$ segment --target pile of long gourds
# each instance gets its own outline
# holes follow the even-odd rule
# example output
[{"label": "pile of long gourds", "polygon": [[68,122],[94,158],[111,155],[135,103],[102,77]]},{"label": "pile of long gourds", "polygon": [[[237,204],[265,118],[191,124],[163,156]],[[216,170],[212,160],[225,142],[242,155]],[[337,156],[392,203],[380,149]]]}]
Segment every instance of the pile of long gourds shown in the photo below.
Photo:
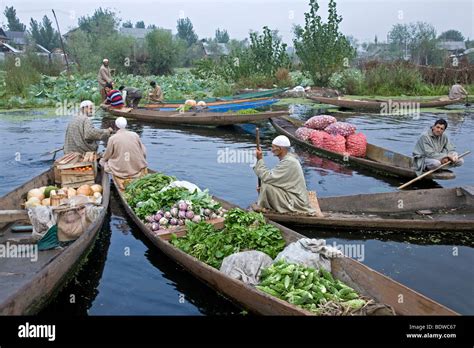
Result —
[{"label": "pile of long gourds", "polygon": [[297,264],[287,263],[286,261],[280,260],[262,271],[259,284],[256,288],[269,294],[317,314],[351,314],[365,306],[368,302],[360,297],[356,291],[342,282],[334,279],[330,273],[322,269],[317,270],[312,268]]}]

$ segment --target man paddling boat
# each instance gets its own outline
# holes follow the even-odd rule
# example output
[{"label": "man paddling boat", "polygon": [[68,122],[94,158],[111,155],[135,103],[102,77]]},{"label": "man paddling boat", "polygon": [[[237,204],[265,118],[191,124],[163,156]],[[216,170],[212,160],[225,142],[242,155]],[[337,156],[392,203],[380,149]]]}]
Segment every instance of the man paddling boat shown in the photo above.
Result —
[{"label": "man paddling boat", "polygon": [[443,119],[438,119],[433,126],[422,134],[417,143],[413,152],[414,162],[414,168],[418,176],[422,174],[424,170],[432,170],[447,162],[451,161],[452,162],[451,166],[461,166],[464,162],[463,158],[458,158],[458,154],[455,150],[455,146],[450,142],[445,132],[449,124]]},{"label": "man paddling boat", "polygon": [[94,105],[91,100],[87,100],[82,102],[81,101],[79,113],[73,117],[68,126],[66,132],[64,147],[64,153],[67,154],[73,152],[81,153],[92,152],[96,152],[97,150],[99,141],[108,139],[113,130],[112,128],[104,129],[96,129],[92,124],[90,118],[94,113]]},{"label": "man paddling boat", "polygon": [[464,89],[462,85],[458,83],[455,83],[451,88],[449,94],[449,99],[453,100],[460,99],[464,99],[468,96],[468,92]]},{"label": "man paddling boat", "polygon": [[272,153],[279,158],[280,162],[276,167],[270,170],[264,164],[262,151],[258,148],[256,151],[257,162],[254,168],[255,173],[261,181],[261,187],[258,188],[259,194],[257,205],[252,206],[253,210],[263,210],[267,209],[282,213],[320,214],[320,212],[311,207],[310,201],[301,165],[294,154],[288,153],[291,145],[289,140],[286,136],[280,135],[275,138],[272,143]]},{"label": "man paddling boat", "polygon": [[157,85],[155,81],[150,82],[150,84],[152,88],[151,92],[148,94],[148,98],[150,102],[155,102],[162,103],[164,98],[162,89],[161,88],[159,85]]},{"label": "man paddling boat", "polygon": [[123,117],[118,117],[114,123],[118,129],[117,133],[110,137],[106,150],[100,162],[106,172],[113,174],[120,188],[124,189],[123,184],[125,180],[137,178],[147,174],[146,148],[141,141],[139,136],[134,132],[126,130],[127,124],[127,120]]}]

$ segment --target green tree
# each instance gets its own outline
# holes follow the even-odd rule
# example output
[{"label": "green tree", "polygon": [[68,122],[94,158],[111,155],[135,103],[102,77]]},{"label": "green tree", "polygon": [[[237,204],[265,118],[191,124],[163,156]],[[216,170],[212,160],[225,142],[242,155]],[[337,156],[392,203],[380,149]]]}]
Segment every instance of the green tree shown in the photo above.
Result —
[{"label": "green tree", "polygon": [[84,16],[79,18],[78,21],[79,29],[91,35],[96,39],[117,32],[120,21],[116,14],[108,9],[102,10],[104,9],[100,8],[95,10],[94,14],[91,16]]},{"label": "green tree", "polygon": [[321,17],[317,14],[319,7],[317,0],[310,0],[310,8],[309,12],[305,13],[305,23],[304,27],[296,26],[294,29],[295,36],[294,45],[297,55],[301,61],[303,70],[308,72],[315,84],[320,86],[327,85],[330,76],[334,73],[343,70],[348,64],[350,59],[354,57],[355,51],[351,46],[348,40],[343,34],[339,32],[339,25],[343,19],[337,13],[335,0],[329,0],[329,11],[327,24],[323,22]]},{"label": "green tree", "polygon": [[137,23],[136,21],[135,28],[140,28],[144,29],[145,28],[145,24],[144,21],[138,21]]},{"label": "green tree", "polygon": [[290,64],[290,59],[286,51],[287,45],[280,40],[277,31],[271,31],[266,25],[263,29],[263,34],[261,35],[255,32],[250,33],[250,44],[249,49],[251,58],[254,63],[256,71],[265,75],[266,76],[273,76],[279,68],[289,68]]},{"label": "green tree", "polygon": [[42,46],[51,51],[53,49],[59,47],[60,43],[59,37],[59,33],[53,28],[52,21],[45,15],[42,20],[42,23],[39,23],[31,17],[30,24],[30,34],[34,41],[38,44]]},{"label": "green tree", "polygon": [[178,19],[177,24],[177,37],[187,42],[188,46],[190,46],[195,43],[197,42],[198,38],[197,34],[194,31],[192,23],[190,19],[189,18],[186,18],[182,19]]},{"label": "green tree", "polygon": [[13,31],[19,31],[23,32],[26,31],[26,25],[20,22],[20,21],[16,14],[16,11],[13,6],[9,7],[5,7],[4,14],[7,19],[7,26],[8,30]]},{"label": "green tree", "polygon": [[149,24],[147,27],[147,29],[157,29],[157,26],[154,24]]},{"label": "green tree", "polygon": [[452,30],[448,30],[440,34],[438,38],[439,40],[454,41],[464,41],[465,39],[461,32],[460,31],[451,29]]},{"label": "green tree", "polygon": [[412,61],[418,64],[426,64],[424,65],[432,64],[436,61],[439,54],[439,50],[437,48],[437,36],[435,28],[431,24],[424,22],[419,22],[410,25],[413,37],[411,46],[412,56]]},{"label": "green tree", "polygon": [[122,26],[124,28],[133,28],[133,24],[129,19],[128,21],[123,23]]},{"label": "green tree", "polygon": [[151,32],[146,35],[146,44],[149,55],[148,65],[151,74],[168,74],[172,73],[178,59],[179,49],[179,44],[174,40],[172,35],[168,30],[158,29]]},{"label": "green tree", "polygon": [[221,30],[218,28],[215,33],[215,39],[216,39],[218,43],[228,43],[230,39],[228,32],[225,29]]},{"label": "green tree", "polygon": [[436,46],[437,42],[436,31],[431,24],[424,22],[417,22],[415,23],[394,25],[389,33],[390,49],[395,57],[408,59],[417,64],[431,64],[440,60],[440,53]]}]

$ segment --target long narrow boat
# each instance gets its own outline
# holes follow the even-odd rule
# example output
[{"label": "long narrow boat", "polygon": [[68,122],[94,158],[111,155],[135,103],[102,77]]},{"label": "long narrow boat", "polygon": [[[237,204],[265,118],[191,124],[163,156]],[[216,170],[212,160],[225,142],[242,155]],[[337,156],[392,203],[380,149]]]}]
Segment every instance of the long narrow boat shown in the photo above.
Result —
[{"label": "long narrow boat", "polygon": [[[207,107],[208,106],[221,106],[225,105],[234,104],[236,105],[245,103],[253,101],[258,101],[267,100],[271,98],[265,97],[263,98],[255,98],[243,99],[229,100],[225,100],[210,102],[206,102]],[[166,102],[160,103],[151,103],[143,105],[143,107],[149,109],[172,108],[176,109],[177,108],[184,104],[184,100],[183,103],[169,103],[165,101]]]},{"label": "long narrow boat", "polygon": [[[295,132],[300,124],[298,121],[288,118],[281,118],[277,119],[270,119],[270,122],[278,133],[285,135],[291,139],[293,143],[305,148],[313,153],[350,165],[363,167],[382,175],[406,178],[414,178],[417,176],[415,171],[412,167],[412,158],[408,156],[371,144],[367,145],[366,157],[362,158],[351,156],[346,156],[343,154],[317,147],[310,143],[302,140],[296,137]],[[456,174],[449,170],[443,170],[433,173],[423,179],[437,179],[441,180],[454,179]]]},{"label": "long narrow boat", "polygon": [[340,97],[334,98],[315,96],[308,96],[308,99],[324,104],[328,104],[337,106],[341,108],[365,111],[376,112],[378,113],[383,112],[386,114],[390,114],[390,110],[394,113],[401,113],[405,110],[409,111],[410,110],[422,108],[429,108],[442,107],[463,102],[461,99],[452,100],[443,98],[430,100],[422,100],[424,99],[416,100],[360,100],[344,98]]},{"label": "long narrow boat", "polygon": [[[207,112],[226,112],[242,110],[249,109],[256,109],[260,108],[267,107],[279,101],[278,99],[268,98],[264,98],[266,99],[253,100],[242,102],[237,102],[229,103],[222,105],[213,105],[209,106],[204,110]],[[176,108],[170,107],[166,108],[162,107],[157,110],[162,111],[172,111],[170,112],[176,111]]]},{"label": "long narrow boat", "polygon": [[143,109],[129,109],[131,108],[117,109],[111,108],[105,105],[101,105],[102,108],[115,116],[122,116],[128,118],[132,118],[143,121],[170,124],[212,126],[221,126],[245,123],[250,123],[263,121],[272,118],[288,115],[288,111],[268,111],[252,114],[221,113],[209,112],[187,112],[183,113],[175,112],[158,111]]},{"label": "long narrow boat", "polygon": [[368,194],[320,198],[318,200],[325,217],[320,217],[298,214],[282,214],[274,212],[265,213],[266,217],[271,220],[290,225],[304,225],[331,228],[357,230],[380,230],[424,232],[428,231],[441,232],[474,231],[474,185],[456,188],[448,188]]},{"label": "long narrow boat", "polygon": [[[153,234],[135,214],[116,185],[115,185],[122,203],[127,213],[146,237],[161,251],[193,275],[237,304],[256,314],[269,315],[312,315],[312,313],[289,303],[267,294],[238,280],[232,278],[175,247],[170,243],[164,235],[160,236]],[[450,309],[354,260],[346,257],[339,257],[332,260],[332,273],[335,278],[339,279],[355,289],[361,294],[372,298],[378,302],[392,306],[396,313],[400,315],[456,315],[457,313]],[[280,229],[287,244],[305,237],[274,222],[268,221]],[[235,206],[219,199],[225,208],[230,208]],[[403,304],[398,303],[399,294],[403,294],[404,298]],[[216,222],[216,228],[223,227],[223,222]],[[186,233],[184,229],[178,235]]]},{"label": "long narrow boat", "polygon": [[[109,176],[100,171],[95,181],[103,186],[103,198],[102,203],[103,209],[99,216],[79,238],[70,245],[61,250],[56,249],[44,251],[37,251],[37,259],[34,263],[28,258],[2,258],[0,265],[0,315],[26,315],[38,313],[69,280],[84,259],[94,243],[107,212],[110,194],[110,181]],[[31,189],[54,184],[54,173],[51,169],[36,177],[4,196],[0,198],[0,242],[4,247],[11,243],[31,243],[31,232],[25,233],[12,232],[14,225],[30,224],[26,212],[19,212],[18,210],[27,193]],[[7,213],[12,210],[12,214]]]},{"label": "long narrow boat", "polygon": [[[201,99],[197,98],[196,100],[202,100],[208,103],[223,101],[235,101],[245,99],[266,98],[274,96],[284,92],[287,88],[275,88],[277,89],[272,89],[260,91],[245,93],[230,96],[216,97],[207,98]],[[162,103],[169,104],[178,104],[178,106],[185,103],[185,99],[181,99],[173,100],[167,99]]]}]

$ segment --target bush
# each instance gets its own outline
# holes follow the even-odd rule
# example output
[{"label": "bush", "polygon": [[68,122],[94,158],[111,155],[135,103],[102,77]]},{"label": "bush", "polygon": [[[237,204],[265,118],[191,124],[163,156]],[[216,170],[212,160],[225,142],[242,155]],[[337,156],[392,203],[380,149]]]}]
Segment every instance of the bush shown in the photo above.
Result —
[{"label": "bush", "polygon": [[16,57],[10,57],[6,58],[5,65],[6,74],[5,75],[5,91],[7,95],[27,97],[28,88],[32,85],[39,82],[41,77],[39,73],[35,69],[33,65],[27,56],[22,57],[18,56]]},{"label": "bush", "polygon": [[219,97],[232,95],[236,92],[232,85],[224,81],[218,81],[215,86],[212,90],[212,95],[215,97]]},{"label": "bush", "polygon": [[359,94],[363,91],[364,81],[364,77],[361,71],[355,68],[351,68],[340,72],[332,74],[329,80],[329,87],[342,91],[347,94]]}]

